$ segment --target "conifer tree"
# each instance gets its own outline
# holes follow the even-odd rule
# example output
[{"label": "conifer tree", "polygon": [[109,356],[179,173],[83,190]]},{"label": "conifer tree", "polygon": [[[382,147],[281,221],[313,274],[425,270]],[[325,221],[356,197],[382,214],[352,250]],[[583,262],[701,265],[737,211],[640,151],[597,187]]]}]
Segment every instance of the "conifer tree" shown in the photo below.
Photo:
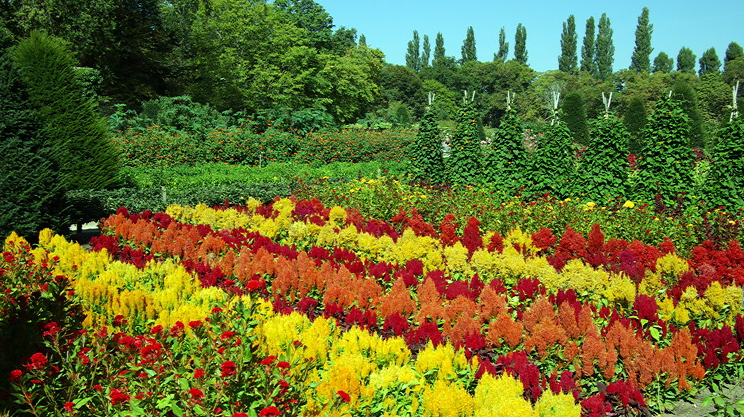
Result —
[{"label": "conifer tree", "polygon": [[413,30],[413,38],[408,42],[406,56],[405,55],[406,62],[406,66],[415,72],[418,72],[420,69],[420,40],[419,35],[417,30]]},{"label": "conifer tree", "polygon": [[494,57],[494,61],[499,61],[504,62],[507,60],[509,51],[509,44],[506,40],[506,36],[505,27],[501,27],[499,34],[499,48],[497,52]]},{"label": "conifer tree", "polygon": [[637,194],[641,196],[647,201],[652,201],[655,195],[660,195],[667,200],[671,200],[693,189],[692,166],[694,158],[688,142],[689,121],[678,101],[673,98],[664,98],[658,101],[652,112],[644,129],[644,146],[639,164],[640,171],[637,188]]},{"label": "conifer tree", "polygon": [[587,71],[591,76],[596,76],[595,43],[594,44],[595,36],[595,21],[593,16],[587,19],[581,52],[581,71]]},{"label": "conifer tree", "polygon": [[423,42],[423,47],[420,62],[421,68],[429,67],[430,63],[431,48],[430,41],[428,35],[424,35]]},{"label": "conifer tree", "polygon": [[720,131],[718,140],[712,156],[712,165],[704,186],[703,194],[709,208],[715,208],[722,206],[729,212],[739,209],[744,209],[744,118],[734,118]]},{"label": "conifer tree", "polygon": [[597,72],[597,77],[602,80],[606,80],[612,75],[613,71],[614,54],[615,50],[612,38],[613,32],[612,28],[610,26],[610,20],[604,12],[599,20],[597,37],[595,45],[595,56]]},{"label": "conifer tree", "polygon": [[575,173],[571,133],[565,123],[554,123],[544,135],[538,138],[537,148],[532,158],[530,173],[532,177],[531,185],[527,188],[534,194],[548,194],[560,199],[568,197],[572,188],[571,181]]},{"label": "conifer tree", "polygon": [[638,22],[635,34],[635,48],[631,58],[631,62],[630,69],[639,72],[645,72],[650,73],[651,69],[650,56],[653,49],[651,46],[651,37],[653,30],[653,25],[649,23],[649,9],[644,7],[641,14],[638,18]]},{"label": "conifer tree", "polygon": [[589,141],[589,132],[586,115],[585,101],[581,93],[575,91],[566,95],[562,104],[562,119],[570,131],[573,137],[573,141],[583,145],[587,145]]},{"label": "conifer tree", "polygon": [[526,46],[527,34],[526,29],[520,22],[516,28],[515,39],[515,48],[514,46],[515,60],[521,63],[527,65],[528,55]]},{"label": "conifer tree", "polygon": [[653,73],[671,73],[674,68],[674,63],[673,59],[664,52],[660,52],[654,60],[653,65]]},{"label": "conifer tree", "polygon": [[721,62],[714,48],[710,48],[704,52],[699,61],[699,76],[703,76],[707,74],[720,74]]},{"label": "conifer tree", "polygon": [[430,104],[427,108],[421,121],[419,131],[411,147],[411,159],[414,169],[414,174],[417,178],[434,182],[444,182],[446,178],[446,174],[443,157],[443,152],[440,133],[435,117]]},{"label": "conifer tree", "polygon": [[633,96],[629,101],[623,116],[623,122],[625,127],[629,133],[629,141],[628,148],[630,154],[639,155],[643,148],[643,129],[647,122],[647,115],[645,105],[645,100],[638,96]]},{"label": "conifer tree", "polygon": [[728,63],[744,55],[744,50],[737,42],[732,42],[728,45],[724,59],[724,72],[726,70]]},{"label": "conifer tree", "polygon": [[363,34],[361,34],[359,38],[358,45],[361,47],[367,47],[366,36]]},{"label": "conifer tree", "polygon": [[603,202],[618,197],[628,196],[627,184],[628,162],[628,143],[630,134],[620,120],[612,114],[607,114],[599,118],[594,125],[589,144],[579,165],[575,192],[588,194],[593,201]]},{"label": "conifer tree", "polygon": [[494,188],[508,192],[515,191],[526,184],[525,175],[527,168],[527,155],[524,143],[523,128],[517,112],[509,105],[502,116],[491,143],[484,156],[484,170],[485,180],[493,184]]},{"label": "conifer tree", "polygon": [[42,129],[42,133],[49,141],[57,168],[59,169],[61,186],[65,191],[83,189],[102,189],[118,185],[119,181],[118,175],[119,169],[118,153],[108,138],[108,127],[104,119],[98,115],[95,102],[86,96],[74,69],[75,63],[70,52],[63,47],[60,41],[38,32],[32,32],[31,37],[22,41],[12,50],[12,57],[24,83],[27,87],[30,105],[37,110]]},{"label": "conifer tree", "polygon": [[568,73],[574,73],[577,69],[577,38],[575,20],[574,15],[570,15],[565,23],[563,23],[563,31],[561,37],[561,54],[559,58],[559,70]]},{"label": "conifer tree", "polygon": [[458,109],[457,113],[456,126],[450,144],[451,152],[447,162],[451,182],[458,184],[478,184],[481,180],[481,166],[482,152],[479,140],[477,116],[472,98],[466,91],[464,99]]},{"label": "conifer tree", "polygon": [[692,50],[686,47],[682,47],[679,52],[677,58],[677,71],[679,72],[693,74],[695,73],[696,57],[692,51]]},{"label": "conifer tree", "polygon": [[434,66],[444,63],[446,59],[445,52],[444,42],[442,33],[438,32],[435,39],[435,48],[433,53],[433,57],[432,64]]},{"label": "conifer tree", "polygon": [[473,27],[471,25],[467,31],[465,40],[461,49],[462,57],[462,64],[469,62],[477,60],[476,46]]},{"label": "conifer tree", "polygon": [[691,147],[704,148],[705,144],[702,117],[696,93],[690,84],[680,78],[672,87],[672,93],[673,97],[679,104],[686,115],[689,123],[688,136],[688,145]]}]

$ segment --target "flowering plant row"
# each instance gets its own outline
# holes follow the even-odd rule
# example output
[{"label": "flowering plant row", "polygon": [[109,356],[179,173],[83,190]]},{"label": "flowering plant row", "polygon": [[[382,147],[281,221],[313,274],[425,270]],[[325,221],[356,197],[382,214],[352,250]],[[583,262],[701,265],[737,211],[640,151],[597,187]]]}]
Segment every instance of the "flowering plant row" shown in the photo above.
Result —
[{"label": "flowering plant row", "polygon": [[[507,369],[519,376],[533,400],[551,382],[567,381],[588,411],[613,406],[601,384],[623,383],[624,400],[618,400],[619,407],[630,407],[633,390],[650,391],[673,384],[672,396],[683,395],[692,383],[739,353],[744,321],[739,314],[741,252],[734,241],[726,251],[702,245],[687,262],[675,255],[671,241],[657,247],[615,240],[605,241],[598,226],[587,239],[568,229],[560,239],[545,229],[530,236],[516,231],[504,238],[495,233],[481,234],[474,218],[461,237],[445,222],[438,229],[413,218],[398,219],[405,224],[400,235],[393,225],[359,216],[336,207],[329,210],[316,202],[281,200],[271,205],[225,210],[171,207],[168,212],[199,225],[184,224],[163,213],[135,215],[123,212],[108,219],[105,226],[116,234],[97,243],[141,265],[148,259],[164,259],[175,255],[207,285],[218,285],[234,293],[255,292],[273,296],[277,311],[302,311],[311,317],[333,317],[342,325],[357,325],[386,335],[401,334],[412,350],[446,341],[479,358],[481,372]],[[369,247],[426,247],[441,258],[375,258],[386,251],[362,251],[356,245],[367,238]],[[332,226],[327,238],[320,239],[323,227]],[[303,234],[291,233],[302,224],[308,229]],[[274,238],[246,230],[251,226]],[[642,407],[645,400],[634,399],[633,406]],[[499,264],[502,269],[479,266]]]}]

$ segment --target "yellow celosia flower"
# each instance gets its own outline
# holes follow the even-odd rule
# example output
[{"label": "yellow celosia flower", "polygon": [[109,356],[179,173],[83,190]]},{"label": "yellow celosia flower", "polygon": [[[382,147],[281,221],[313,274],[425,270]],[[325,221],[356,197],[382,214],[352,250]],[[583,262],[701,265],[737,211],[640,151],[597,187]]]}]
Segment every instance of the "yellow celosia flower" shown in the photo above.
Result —
[{"label": "yellow celosia flower", "polygon": [[453,245],[445,247],[443,252],[446,264],[446,271],[450,273],[461,272],[467,276],[472,276],[473,271],[468,262],[468,249],[463,246],[461,242],[458,241]]},{"label": "yellow celosia flower", "polygon": [[610,303],[619,305],[624,307],[628,307],[632,305],[636,297],[636,287],[634,282],[625,274],[611,274],[608,285],[602,294]]},{"label": "yellow celosia flower", "polygon": [[455,384],[451,384],[440,379],[436,381],[431,389],[425,388],[423,392],[423,402],[422,406],[425,416],[440,417],[451,417],[470,416],[474,411],[474,400],[465,390]]},{"label": "yellow celosia flower", "polygon": [[436,379],[449,380],[457,379],[458,371],[465,370],[469,370],[469,364],[462,350],[456,352],[452,346],[448,344],[441,344],[434,348],[430,341],[426,348],[420,352],[416,360],[415,366],[416,370],[422,374],[426,374],[431,370],[436,377]]},{"label": "yellow celosia flower", "polygon": [[623,205],[624,208],[629,208],[631,209],[635,207],[635,204],[631,201],[627,200]]},{"label": "yellow celosia flower", "polygon": [[329,217],[330,221],[334,223],[335,225],[340,226],[344,225],[347,217],[347,213],[345,209],[339,206],[335,206],[330,209]]},{"label": "yellow celosia flower", "polygon": [[551,390],[546,390],[541,396],[535,406],[535,415],[541,417],[579,417],[581,414],[581,405],[575,403],[573,395],[567,394],[553,394]]}]

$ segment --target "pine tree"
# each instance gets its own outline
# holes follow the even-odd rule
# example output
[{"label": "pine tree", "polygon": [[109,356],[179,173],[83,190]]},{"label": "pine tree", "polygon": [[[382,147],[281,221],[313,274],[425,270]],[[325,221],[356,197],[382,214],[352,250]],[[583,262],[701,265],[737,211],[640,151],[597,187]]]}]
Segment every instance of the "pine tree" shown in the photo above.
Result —
[{"label": "pine tree", "polygon": [[450,144],[451,152],[447,163],[450,174],[450,179],[453,183],[460,184],[476,184],[481,182],[481,166],[482,152],[479,141],[477,116],[472,98],[467,95],[458,109],[456,123],[456,127]]},{"label": "pine tree", "polygon": [[467,31],[465,40],[461,49],[462,57],[462,62],[463,64],[468,62],[477,61],[476,46],[473,27],[470,26]]},{"label": "pine tree", "polygon": [[440,132],[435,119],[434,113],[430,107],[428,107],[421,121],[419,131],[411,147],[411,161],[414,168],[414,174],[417,178],[437,183],[442,182],[446,179],[446,174],[443,157],[443,153]]},{"label": "pine tree", "polygon": [[591,76],[596,76],[596,72],[595,47],[594,43],[595,35],[595,22],[594,17],[590,17],[587,21],[586,24],[581,53],[581,65],[580,70],[588,72]]},{"label": "pine tree", "polygon": [[423,42],[423,48],[420,61],[421,67],[422,68],[428,67],[430,65],[430,61],[431,47],[428,35],[424,35]]},{"label": "pine tree", "polygon": [[556,123],[549,128],[545,135],[538,138],[537,149],[532,157],[530,173],[532,177],[532,184],[527,188],[534,194],[548,194],[560,199],[568,197],[571,189],[571,180],[575,174],[571,133],[565,123]]},{"label": "pine tree", "polygon": [[595,57],[596,61],[597,73],[598,78],[602,80],[606,80],[612,75],[613,71],[614,54],[615,50],[612,38],[613,31],[610,25],[610,20],[604,12],[599,20],[597,37],[595,45],[596,53]]},{"label": "pine tree", "polygon": [[728,63],[744,55],[744,50],[737,42],[732,42],[728,45],[724,59],[724,72],[726,70]]},{"label": "pine tree", "polygon": [[679,72],[693,74],[695,73],[696,57],[692,51],[692,50],[686,47],[682,47],[679,52],[677,58],[677,71]]},{"label": "pine tree", "polygon": [[413,38],[408,42],[406,56],[405,55],[406,62],[406,66],[415,72],[418,72],[420,69],[420,40],[419,35],[417,30],[413,30]]},{"label": "pine tree", "polygon": [[712,165],[704,186],[703,194],[709,208],[715,208],[722,206],[729,212],[739,209],[744,209],[744,118],[735,118],[720,131],[719,138],[712,156]]},{"label": "pine tree", "polygon": [[46,227],[61,231],[71,223],[64,198],[64,191],[61,187],[51,148],[47,140],[41,132],[42,126],[37,120],[37,112],[32,109],[24,86],[17,71],[6,54],[0,56],[0,149],[0,236],[7,236],[14,231],[30,240],[34,239],[40,230]]},{"label": "pine tree", "polygon": [[678,103],[687,117],[689,125],[688,130],[688,146],[695,148],[705,148],[705,141],[703,127],[702,116],[700,111],[696,93],[689,83],[680,79],[672,86],[672,96]]},{"label": "pine tree", "polygon": [[512,107],[508,106],[500,121],[491,143],[484,158],[484,170],[485,180],[493,185],[495,189],[510,192],[517,190],[526,184],[525,175],[527,168],[527,155],[524,143],[523,128],[519,116]]},{"label": "pine tree", "polygon": [[586,113],[585,102],[581,93],[575,91],[566,95],[562,104],[562,120],[571,132],[574,142],[584,145],[587,145],[589,141],[589,132]]},{"label": "pine tree", "polygon": [[432,66],[436,66],[444,63],[446,59],[445,52],[444,42],[442,33],[438,32],[436,36],[435,43],[435,47],[433,55]]},{"label": "pine tree", "polygon": [[671,73],[674,68],[674,63],[673,59],[664,52],[660,52],[654,60],[653,67],[653,73]]},{"label": "pine tree", "polygon": [[526,47],[527,34],[526,29],[520,22],[516,28],[515,39],[515,49],[514,47],[515,59],[516,61],[526,65],[528,58],[528,53]]},{"label": "pine tree", "polygon": [[619,197],[628,196],[627,183],[629,166],[627,157],[628,153],[628,143],[630,134],[621,121],[613,115],[609,114],[598,119],[595,124],[588,147],[579,166],[575,188],[575,193],[586,193],[593,200],[603,202]]},{"label": "pine tree", "polygon": [[60,180],[63,190],[102,189],[118,185],[119,181],[118,175],[119,169],[118,153],[109,140],[107,123],[97,113],[96,103],[92,99],[85,97],[84,90],[74,69],[75,63],[70,52],[63,47],[61,41],[38,32],[32,32],[31,37],[22,41],[12,50],[12,58],[28,90],[29,102],[38,112],[44,135],[50,142],[56,164],[60,171]]},{"label": "pine tree", "polygon": [[506,33],[504,27],[501,27],[499,34],[499,48],[497,52],[494,57],[494,61],[498,61],[505,62],[508,57],[509,48],[509,44],[506,40]]},{"label": "pine tree", "polygon": [[367,47],[366,36],[363,34],[361,34],[359,38],[358,45],[361,47]]},{"label": "pine tree", "polygon": [[720,74],[721,62],[714,48],[710,48],[704,52],[699,61],[699,76],[703,76],[707,74]]},{"label": "pine tree", "polygon": [[692,169],[694,158],[688,142],[689,121],[678,101],[666,97],[658,101],[652,113],[644,130],[644,146],[639,164],[640,171],[637,188],[637,193],[647,201],[652,201],[657,194],[669,201],[691,190],[693,186]]},{"label": "pine tree", "polygon": [[639,155],[643,148],[643,130],[647,122],[647,115],[645,105],[645,100],[638,96],[633,96],[629,101],[623,116],[623,122],[630,135],[628,147],[630,154]]},{"label": "pine tree", "polygon": [[650,56],[653,49],[651,46],[651,37],[653,30],[653,25],[649,23],[649,9],[644,7],[641,14],[638,18],[638,22],[635,34],[635,48],[631,60],[630,69],[639,72],[651,73]]},{"label": "pine tree", "polygon": [[577,38],[575,20],[574,15],[570,15],[565,23],[563,23],[563,31],[561,37],[561,54],[559,58],[559,70],[568,73],[574,73],[577,69]]}]

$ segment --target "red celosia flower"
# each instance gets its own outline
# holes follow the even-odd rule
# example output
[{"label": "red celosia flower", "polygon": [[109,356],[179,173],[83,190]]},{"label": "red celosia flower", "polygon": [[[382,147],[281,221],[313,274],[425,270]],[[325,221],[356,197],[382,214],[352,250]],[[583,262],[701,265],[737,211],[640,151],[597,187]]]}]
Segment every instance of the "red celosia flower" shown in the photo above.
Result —
[{"label": "red celosia flower", "polygon": [[278,416],[280,415],[280,411],[277,407],[273,406],[270,406],[263,409],[259,412],[259,417],[269,417]]},{"label": "red celosia flower", "polygon": [[203,369],[198,368],[198,369],[195,370],[193,376],[195,379],[199,379],[203,377],[205,373]]},{"label": "red celosia flower", "polygon": [[16,369],[12,371],[11,370],[9,377],[10,381],[15,381],[19,379],[23,374],[22,370]]},{"label": "red celosia flower", "polygon": [[235,374],[236,372],[236,364],[232,361],[227,361],[222,364],[221,365],[221,376],[223,377],[227,377]]},{"label": "red celosia flower", "polygon": [[196,388],[192,388],[188,391],[191,396],[196,399],[202,399],[204,396],[204,394],[200,389]]},{"label": "red celosia flower", "polygon": [[72,402],[67,401],[63,406],[63,409],[67,412],[72,412],[75,404]]},{"label": "red celosia flower", "polygon": [[111,390],[109,396],[110,396],[111,404],[113,405],[125,403],[129,401],[131,397],[127,394],[126,394],[119,389],[117,388],[116,388]]},{"label": "red celosia flower", "polygon": [[248,415],[246,413],[242,412],[236,412],[238,413],[234,413],[231,417],[248,417]]},{"label": "red celosia flower", "polygon": [[276,366],[279,368],[284,369],[286,369],[290,367],[290,363],[286,361],[279,361]]},{"label": "red celosia flower", "polygon": [[226,331],[222,333],[220,337],[222,340],[226,340],[232,338],[237,333],[230,331]]},{"label": "red celosia flower", "polygon": [[202,324],[202,322],[197,320],[198,321],[191,321],[189,322],[189,326],[193,329],[195,329],[201,326]]},{"label": "red celosia flower", "polygon": [[102,391],[103,388],[102,387],[100,384],[97,384],[93,386],[93,389],[97,391]]},{"label": "red celosia flower", "polygon": [[112,323],[115,326],[120,326],[127,323],[127,321],[123,315],[116,315]]},{"label": "red celosia flower", "polygon": [[59,332],[60,330],[56,322],[51,322],[44,325],[43,337],[44,336],[52,336]]},{"label": "red celosia flower", "polygon": [[273,364],[276,359],[276,357],[272,355],[273,356],[269,356],[263,360],[262,360],[260,364],[263,365],[269,365]]},{"label": "red celosia flower", "polygon": [[156,326],[155,326],[151,329],[150,334],[153,335],[161,333],[163,329],[163,327],[162,325],[158,325]]},{"label": "red celosia flower", "polygon": [[47,363],[48,363],[48,359],[41,353],[36,352],[30,357],[31,363],[27,364],[26,367],[29,370],[43,370]]},{"label": "red celosia flower", "polygon": [[337,391],[337,394],[340,398],[342,402],[349,402],[350,400],[350,395],[347,393],[343,391]]}]

